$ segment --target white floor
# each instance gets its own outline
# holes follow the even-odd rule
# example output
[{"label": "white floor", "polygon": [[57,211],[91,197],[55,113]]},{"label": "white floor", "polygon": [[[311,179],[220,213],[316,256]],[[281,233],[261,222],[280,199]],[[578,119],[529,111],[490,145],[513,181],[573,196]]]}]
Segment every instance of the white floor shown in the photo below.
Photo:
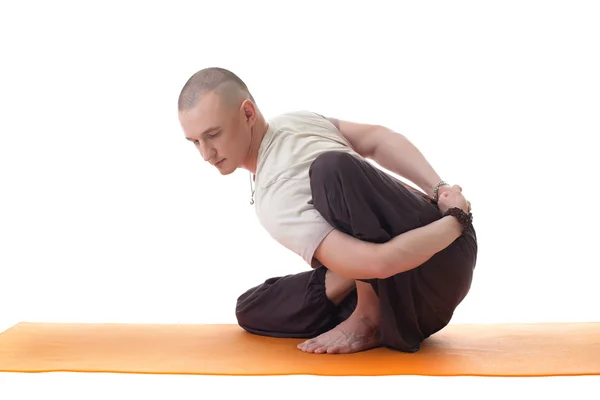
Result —
[{"label": "white floor", "polygon": [[519,400],[533,395],[544,396],[556,395],[560,398],[597,399],[600,382],[600,376],[520,378],[457,377],[394,376],[388,377],[323,377],[301,376],[261,377],[223,377],[180,375],[156,375],[69,373],[53,373],[31,374],[3,373],[0,377],[0,399],[12,400],[33,399],[128,399],[140,398],[174,399],[223,398],[230,395],[245,399],[332,399],[339,398],[374,399],[383,395],[398,398],[421,400],[426,399],[505,399],[509,396]]}]

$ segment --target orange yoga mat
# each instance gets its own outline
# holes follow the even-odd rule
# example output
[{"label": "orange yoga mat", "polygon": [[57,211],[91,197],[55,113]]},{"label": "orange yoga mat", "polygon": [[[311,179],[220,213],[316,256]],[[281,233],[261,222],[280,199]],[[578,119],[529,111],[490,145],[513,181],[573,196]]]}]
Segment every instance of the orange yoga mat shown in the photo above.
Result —
[{"label": "orange yoga mat", "polygon": [[19,323],[0,335],[0,372],[47,372],[51,371],[222,375],[289,375],[293,374],[362,376],[366,375],[503,376],[600,375],[600,323],[480,324],[450,325],[424,342],[419,352],[411,354],[380,348],[351,355],[306,354],[295,347],[302,340],[267,338],[250,334],[235,325],[83,324],[51,323]]}]

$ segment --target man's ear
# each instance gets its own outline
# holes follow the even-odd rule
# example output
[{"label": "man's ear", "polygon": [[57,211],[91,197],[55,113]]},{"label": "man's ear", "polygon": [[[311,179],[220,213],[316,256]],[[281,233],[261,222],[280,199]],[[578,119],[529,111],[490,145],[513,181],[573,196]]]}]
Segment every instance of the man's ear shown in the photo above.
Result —
[{"label": "man's ear", "polygon": [[247,99],[242,103],[242,107],[246,121],[249,122],[253,123],[256,118],[256,112],[253,103],[248,99]]}]

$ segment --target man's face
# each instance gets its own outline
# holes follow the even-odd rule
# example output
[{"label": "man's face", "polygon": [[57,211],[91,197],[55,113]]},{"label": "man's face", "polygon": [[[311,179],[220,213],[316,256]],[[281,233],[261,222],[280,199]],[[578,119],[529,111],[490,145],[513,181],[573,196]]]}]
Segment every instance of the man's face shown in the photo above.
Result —
[{"label": "man's face", "polygon": [[186,138],[196,146],[204,160],[215,166],[223,176],[230,174],[243,164],[248,156],[250,141],[250,128],[240,103],[237,107],[226,107],[215,93],[207,93],[196,106],[191,109],[179,113],[179,119]]}]

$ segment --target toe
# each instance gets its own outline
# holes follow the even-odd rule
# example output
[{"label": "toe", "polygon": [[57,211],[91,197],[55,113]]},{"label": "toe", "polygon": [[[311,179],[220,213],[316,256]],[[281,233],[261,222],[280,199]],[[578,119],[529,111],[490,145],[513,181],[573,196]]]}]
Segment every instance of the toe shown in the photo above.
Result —
[{"label": "toe", "polygon": [[305,341],[297,345],[298,349],[303,350],[303,352],[312,341],[312,339]]},{"label": "toe", "polygon": [[315,342],[312,343],[305,348],[305,351],[310,352],[314,352],[318,349],[324,346],[322,345],[324,344],[315,341]]},{"label": "toe", "polygon": [[329,348],[327,352],[330,354],[339,354],[348,353],[349,351],[349,350],[348,346],[333,346]]}]

